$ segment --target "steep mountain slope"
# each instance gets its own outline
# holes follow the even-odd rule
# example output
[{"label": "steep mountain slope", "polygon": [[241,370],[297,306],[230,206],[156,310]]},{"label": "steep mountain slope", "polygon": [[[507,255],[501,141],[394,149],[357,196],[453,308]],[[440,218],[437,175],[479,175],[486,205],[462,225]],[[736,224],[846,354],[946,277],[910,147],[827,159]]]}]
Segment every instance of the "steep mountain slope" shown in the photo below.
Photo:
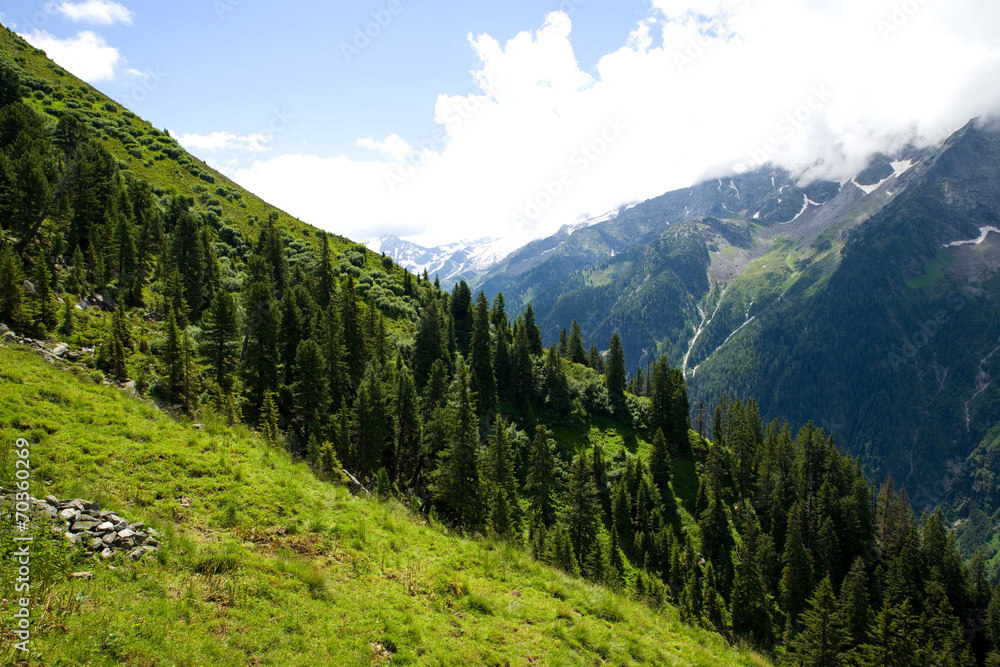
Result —
[{"label": "steep mountain slope", "polygon": [[[689,375],[693,399],[712,404],[725,393],[757,397],[764,415],[795,421],[821,412],[847,450],[862,456],[873,479],[891,475],[904,485],[919,508],[939,504],[955,479],[970,480],[971,470],[956,471],[998,421],[995,377],[998,336],[998,250],[1000,198],[1000,136],[994,123],[972,122],[939,147],[873,157],[868,168],[845,183],[818,182],[801,188],[787,172],[765,170],[705,183],[640,204],[602,225],[536,242],[511,255],[478,284],[490,291],[503,291],[510,304],[532,303],[548,341],[573,318],[580,321],[585,337],[603,346],[614,329],[620,331],[630,367],[643,366],[662,353]],[[978,482],[949,505],[960,506],[984,486]]]},{"label": "steep mountain slope", "polygon": [[[49,610],[32,623],[33,663],[109,665],[187,664],[222,665],[529,664],[533,662],[583,664],[769,665],[750,652],[729,648],[721,637],[680,624],[671,609],[664,613],[539,564],[518,548],[460,538],[415,516],[397,502],[350,496],[345,487],[319,481],[309,469],[248,431],[211,421],[201,430],[162,414],[154,406],[58,369],[32,353],[0,348],[0,435],[7,444],[22,436],[31,442],[32,494],[82,497],[148,523],[169,535],[157,558],[111,568],[81,559],[52,559],[54,585],[33,601],[34,608]],[[14,665],[12,597],[5,594],[0,606],[0,663]],[[65,539],[33,545],[35,585],[41,584],[43,553],[63,552]],[[7,446],[0,455],[0,486],[10,488],[15,470]],[[12,531],[1,517],[0,555],[10,553]],[[67,579],[75,569],[92,572],[93,579]]]}]

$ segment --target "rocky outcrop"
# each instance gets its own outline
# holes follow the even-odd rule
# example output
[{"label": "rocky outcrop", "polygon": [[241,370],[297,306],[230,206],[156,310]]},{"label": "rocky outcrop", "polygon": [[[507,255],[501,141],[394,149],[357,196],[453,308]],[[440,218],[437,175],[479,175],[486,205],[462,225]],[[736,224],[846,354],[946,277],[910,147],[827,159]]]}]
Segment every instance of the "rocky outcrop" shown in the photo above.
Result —
[{"label": "rocky outcrop", "polygon": [[[91,502],[81,499],[60,500],[50,495],[40,500],[31,496],[30,501],[35,514],[45,514],[51,519],[53,532],[63,534],[69,543],[87,550],[97,558],[108,561],[121,551],[133,560],[138,560],[147,554],[157,551],[161,545],[157,531],[146,527],[143,522],[131,522],[113,512],[102,511],[98,501]],[[0,505],[6,504],[14,495],[15,490],[0,488]]]}]

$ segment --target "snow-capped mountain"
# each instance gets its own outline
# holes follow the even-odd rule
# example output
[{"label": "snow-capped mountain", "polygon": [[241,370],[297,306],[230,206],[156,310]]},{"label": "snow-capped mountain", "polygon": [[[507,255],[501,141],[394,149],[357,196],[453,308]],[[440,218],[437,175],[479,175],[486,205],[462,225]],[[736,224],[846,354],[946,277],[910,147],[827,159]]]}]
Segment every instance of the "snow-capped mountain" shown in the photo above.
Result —
[{"label": "snow-capped mountain", "polygon": [[520,247],[519,242],[495,238],[485,238],[474,240],[467,240],[434,247],[424,247],[388,234],[366,244],[371,250],[386,254],[399,264],[411,272],[421,274],[426,270],[430,277],[438,276],[443,287],[448,288],[462,280],[471,280],[484,273],[492,266]]}]

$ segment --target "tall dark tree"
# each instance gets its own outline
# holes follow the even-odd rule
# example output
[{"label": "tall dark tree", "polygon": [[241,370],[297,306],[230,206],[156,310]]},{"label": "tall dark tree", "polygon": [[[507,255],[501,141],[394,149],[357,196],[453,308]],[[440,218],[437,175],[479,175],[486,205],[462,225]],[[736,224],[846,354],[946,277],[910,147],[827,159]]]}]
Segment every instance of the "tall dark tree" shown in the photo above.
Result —
[{"label": "tall dark tree", "polygon": [[0,253],[0,321],[16,329],[24,325],[25,321],[23,289],[23,270],[20,258],[14,251],[12,245],[6,245]]},{"label": "tall dark tree", "polygon": [[193,321],[197,320],[206,304],[204,247],[200,234],[199,223],[192,212],[184,211],[178,218],[171,234],[171,249],[173,261],[183,282],[185,299],[190,308]]},{"label": "tall dark tree", "polygon": [[445,354],[446,344],[442,335],[440,317],[436,300],[431,300],[430,304],[422,310],[414,341],[414,379],[419,386],[424,387],[429,379],[432,365]]},{"label": "tall dark tree", "polygon": [[474,321],[474,311],[471,292],[467,283],[463,280],[456,284],[453,289],[450,304],[451,315],[454,322],[454,333],[456,341],[457,349],[466,358],[469,354]]},{"label": "tall dark tree", "polygon": [[616,331],[611,335],[609,351],[605,372],[607,388],[613,398],[620,398],[624,396],[626,377],[624,353],[618,332]]},{"label": "tall dark tree", "polygon": [[495,421],[493,431],[489,437],[482,468],[486,499],[486,526],[489,531],[505,540],[520,541],[522,529],[513,456],[508,435],[506,431],[507,424],[499,415]]},{"label": "tall dark tree", "polygon": [[481,480],[478,462],[479,430],[475,401],[470,387],[471,379],[465,363],[459,358],[450,391],[449,405],[447,411],[448,429],[446,445],[439,455],[439,462],[431,489],[442,513],[457,526],[469,530],[475,530],[482,525],[481,496],[480,492]]},{"label": "tall dark tree", "polygon": [[837,602],[831,581],[827,576],[818,586],[813,596],[808,600],[806,609],[802,614],[803,632],[795,637],[791,645],[796,664],[811,667],[837,667],[848,664],[844,654],[848,639],[837,610]]},{"label": "tall dark tree", "polygon": [[354,278],[349,274],[340,292],[340,318],[349,376],[352,382],[351,389],[358,386],[365,371],[368,358],[368,353],[358,306]]},{"label": "tall dark tree", "polygon": [[383,387],[374,363],[370,363],[358,388],[354,406],[354,419],[352,443],[354,450],[354,459],[357,463],[360,475],[366,477],[374,475],[383,464],[383,454],[392,444],[392,426],[387,398],[383,391]]},{"label": "tall dark tree", "polygon": [[204,341],[202,348],[203,354],[211,370],[213,380],[224,394],[233,392],[235,372],[238,362],[239,351],[237,346],[238,336],[238,311],[236,303],[231,294],[225,290],[219,290],[203,319],[202,326]]},{"label": "tall dark tree", "polygon": [[295,360],[296,371],[295,375],[296,379],[293,389],[294,403],[294,423],[296,434],[294,454],[305,457],[307,444],[312,440],[323,441],[327,431],[327,419],[330,407],[325,368],[326,363],[319,345],[314,340],[304,340],[299,344]]},{"label": "tall dark tree", "polygon": [[556,521],[556,502],[558,487],[558,473],[555,443],[550,437],[548,429],[539,423],[536,427],[531,447],[529,471],[527,479],[526,490],[529,501],[530,526],[533,534],[539,529],[545,530],[552,527]]},{"label": "tall dark tree", "polygon": [[470,364],[472,388],[476,395],[477,404],[480,415],[490,415],[497,407],[496,381],[494,375],[492,354],[489,309],[484,293],[479,291],[476,301],[472,331]]},{"label": "tall dark tree", "polygon": [[571,325],[568,348],[568,357],[572,362],[583,365],[588,365],[588,360],[579,323],[574,319]]},{"label": "tall dark tree", "polygon": [[536,323],[533,309],[530,303],[526,305],[523,317],[530,350],[533,355],[538,356],[542,354],[544,348],[543,347],[541,332]]},{"label": "tall dark tree", "polygon": [[[247,397],[247,420],[256,423],[263,405],[266,392],[276,392],[279,384],[279,334],[280,324],[277,304],[273,296],[269,275],[258,272],[252,279],[245,295],[245,334],[241,364],[241,372]],[[251,274],[254,272],[251,260]]]},{"label": "tall dark tree", "polygon": [[592,571],[598,530],[600,525],[599,505],[590,462],[586,453],[581,453],[574,460],[570,469],[563,499],[564,510],[561,519],[569,533],[574,552],[583,572]]},{"label": "tall dark tree", "polygon": [[395,453],[395,464],[390,471],[392,481],[401,485],[411,484],[421,472],[421,430],[417,389],[412,375],[406,366],[402,366],[397,374],[393,405]]},{"label": "tall dark tree", "polygon": [[671,471],[670,454],[664,433],[662,429],[657,429],[653,439],[652,448],[649,464],[650,473],[661,494],[667,494],[671,493],[669,486],[671,478]]}]

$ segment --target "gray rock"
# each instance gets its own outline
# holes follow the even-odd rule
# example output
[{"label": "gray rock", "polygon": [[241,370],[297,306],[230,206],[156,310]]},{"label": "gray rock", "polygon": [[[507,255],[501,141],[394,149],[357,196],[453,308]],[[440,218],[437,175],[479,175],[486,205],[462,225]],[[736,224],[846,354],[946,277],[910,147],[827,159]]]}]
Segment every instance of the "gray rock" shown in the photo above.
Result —
[{"label": "gray rock", "polygon": [[80,512],[72,508],[68,508],[61,511],[58,516],[63,519],[69,521],[74,521],[78,519],[80,515]]},{"label": "gray rock", "polygon": [[120,533],[123,531],[129,529],[129,524],[126,520],[122,520],[114,525],[114,531]]},{"label": "gray rock", "polygon": [[133,530],[126,528],[120,531],[116,531],[119,537],[123,540],[132,538],[136,535],[135,531],[131,531]]},{"label": "gray rock", "polygon": [[84,503],[85,509],[91,511],[100,512],[100,505],[99,501],[95,501],[88,503]]},{"label": "gray rock", "polygon": [[79,544],[81,540],[80,535],[69,532],[65,532],[64,534],[68,541],[74,544]]},{"label": "gray rock", "polygon": [[53,356],[61,358],[65,357],[69,350],[69,346],[63,343],[61,343],[54,348],[53,347],[52,354]]},{"label": "gray rock", "polygon": [[99,525],[96,521],[83,520],[79,520],[72,524],[71,530],[75,533],[93,530]]},{"label": "gray rock", "polygon": [[141,545],[145,543],[149,536],[141,532],[136,532],[133,539],[137,545]]},{"label": "gray rock", "polygon": [[47,503],[54,508],[59,508],[60,504],[58,499],[54,495],[50,495],[43,498]]},{"label": "gray rock", "polygon": [[115,527],[111,522],[104,522],[96,526],[94,530],[100,533],[106,533],[114,531]]},{"label": "gray rock", "polygon": [[131,529],[138,532],[139,531],[143,528],[145,527],[145,523],[140,521],[140,522],[129,523],[129,528],[132,528]]},{"label": "gray rock", "polygon": [[74,500],[68,501],[67,506],[76,509],[82,513],[89,508],[83,503],[85,502],[80,499],[72,499]]},{"label": "gray rock", "polygon": [[102,541],[107,545],[113,545],[118,538],[117,534],[113,532],[109,532],[103,536]]},{"label": "gray rock", "polygon": [[161,543],[156,539],[152,537],[149,537],[144,541],[143,546],[149,547],[155,549],[159,547]]},{"label": "gray rock", "polygon": [[137,560],[141,559],[146,552],[142,547],[135,547],[127,556],[132,560]]},{"label": "gray rock", "polygon": [[100,556],[103,560],[108,560],[114,556],[114,551],[109,548],[105,548],[101,551]]},{"label": "gray rock", "polygon": [[101,538],[95,538],[90,542],[89,547],[91,551],[98,551],[104,548],[105,544]]}]

